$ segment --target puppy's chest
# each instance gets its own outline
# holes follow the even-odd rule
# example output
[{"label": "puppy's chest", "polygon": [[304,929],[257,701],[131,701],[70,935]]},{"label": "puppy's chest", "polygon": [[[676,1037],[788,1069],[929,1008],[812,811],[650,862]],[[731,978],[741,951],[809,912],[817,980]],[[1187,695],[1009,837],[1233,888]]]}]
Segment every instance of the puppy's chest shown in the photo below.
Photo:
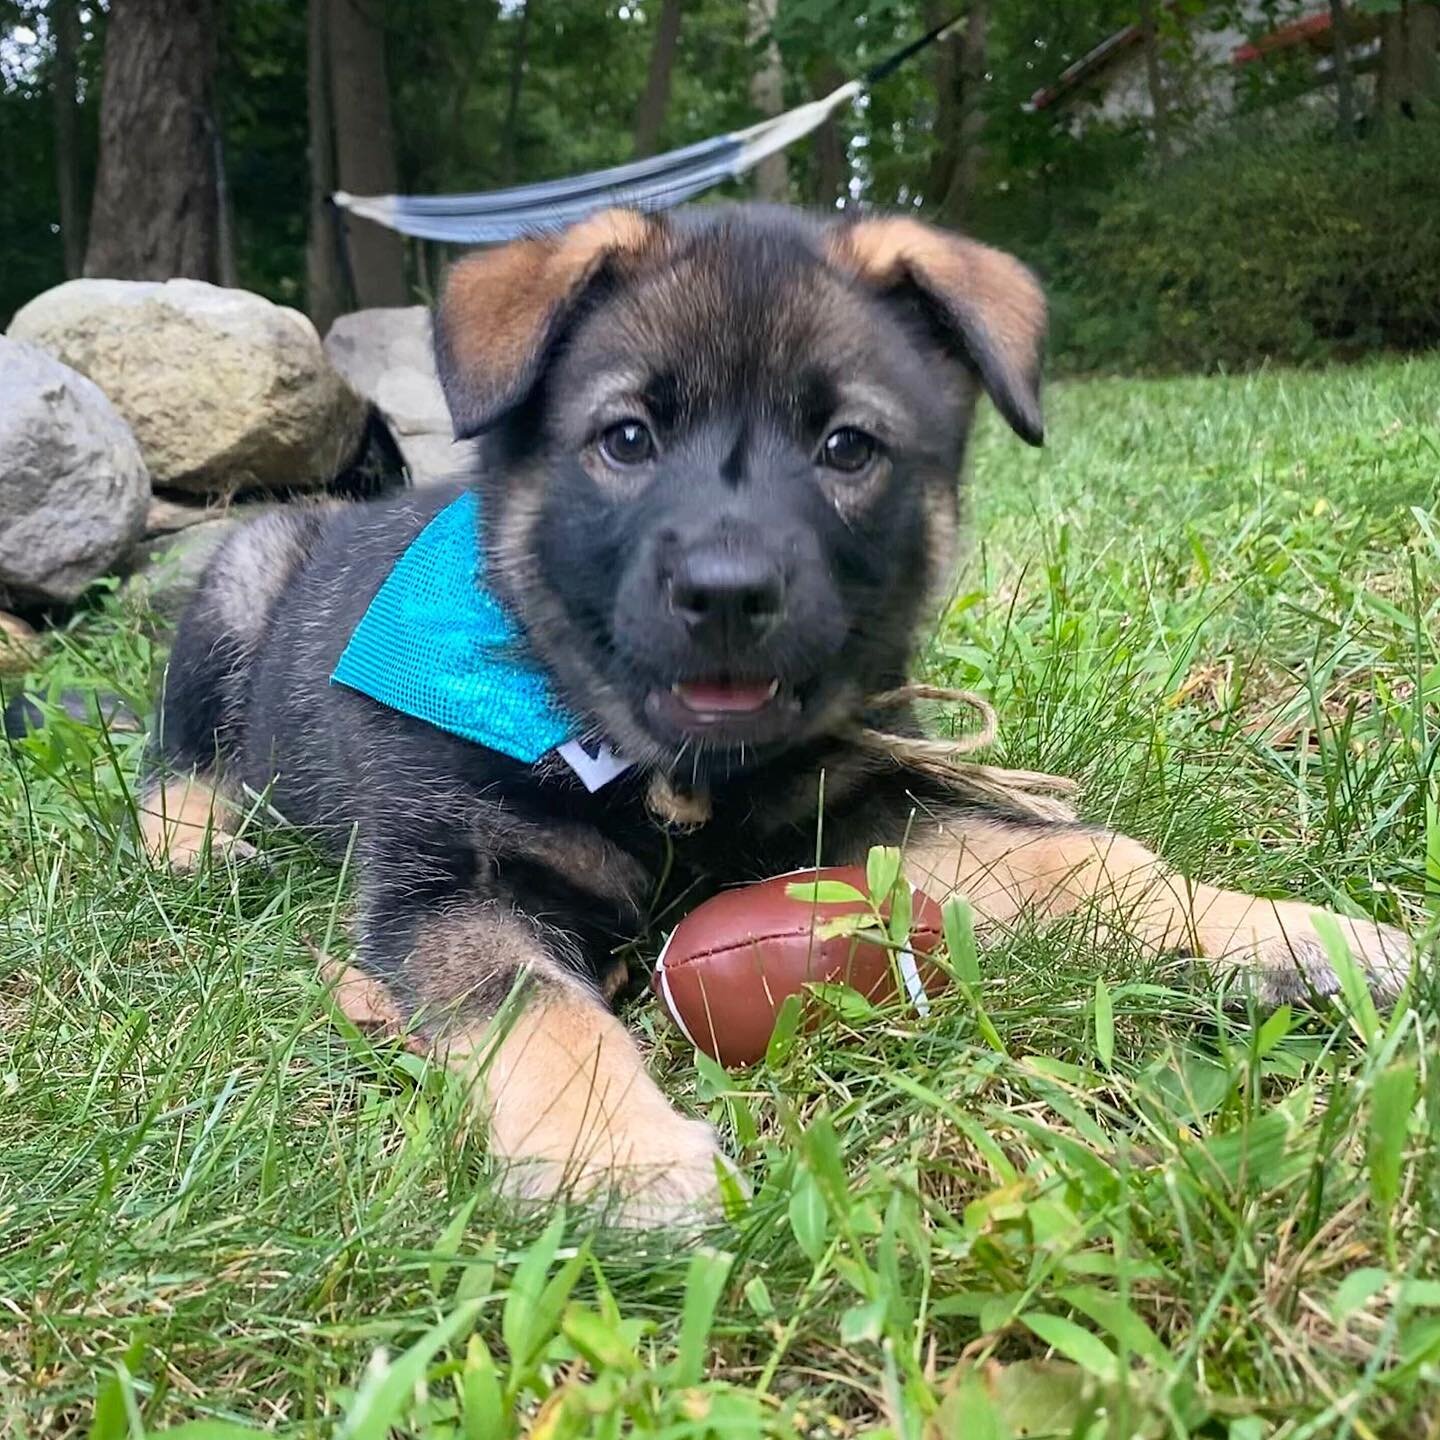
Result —
[{"label": "puppy's chest", "polygon": [[643,784],[620,782],[597,795],[579,796],[572,785],[557,790],[547,785],[485,807],[472,834],[492,881],[521,907],[542,912],[575,930],[630,940],[673,924],[680,914],[719,888],[756,879],[807,863],[814,858],[813,826],[775,825],[751,794],[721,793],[704,824],[666,824],[647,806]]}]

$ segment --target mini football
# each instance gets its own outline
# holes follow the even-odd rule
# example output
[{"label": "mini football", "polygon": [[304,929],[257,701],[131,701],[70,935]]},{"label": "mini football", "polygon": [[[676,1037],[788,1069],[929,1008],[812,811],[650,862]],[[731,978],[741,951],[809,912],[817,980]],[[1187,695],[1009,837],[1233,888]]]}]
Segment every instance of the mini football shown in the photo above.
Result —
[{"label": "mini football", "polygon": [[924,1014],[929,997],[945,984],[944,973],[927,959],[943,937],[940,905],[922,891],[913,890],[910,947],[897,951],[864,936],[832,933],[836,919],[870,912],[864,900],[827,901],[790,895],[789,887],[836,881],[865,894],[867,886],[863,867],[809,869],[722,892],[687,915],[670,935],[657,962],[651,985],[671,1018],[695,1047],[727,1066],[751,1065],[765,1054],[783,1000],[813,982],[844,983],[876,1003],[894,999],[898,990]]}]

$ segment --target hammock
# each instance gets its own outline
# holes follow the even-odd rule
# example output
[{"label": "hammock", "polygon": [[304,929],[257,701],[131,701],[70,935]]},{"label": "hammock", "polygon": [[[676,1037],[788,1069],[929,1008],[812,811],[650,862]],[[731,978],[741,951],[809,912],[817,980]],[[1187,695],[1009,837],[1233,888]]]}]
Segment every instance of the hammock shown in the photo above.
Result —
[{"label": "hammock", "polygon": [[354,214],[411,237],[460,244],[501,243],[538,229],[560,228],[602,209],[617,206],[643,210],[665,210],[753,168],[756,164],[818,128],[834,110],[862,91],[861,81],[851,81],[824,97],[743,130],[710,139],[661,155],[580,176],[476,194],[357,197],[341,191],[332,196],[337,205]]},{"label": "hammock", "polygon": [[822,98],[802,105],[749,127],[660,155],[584,175],[475,194],[428,196],[356,196],[340,190],[332,198],[337,207],[400,233],[422,239],[457,244],[498,244],[538,230],[560,228],[613,205],[643,210],[665,210],[751,169],[759,162],[816,130],[834,111],[860,94],[866,86],[888,75],[917,51],[942,38],[957,22],[953,17]]}]

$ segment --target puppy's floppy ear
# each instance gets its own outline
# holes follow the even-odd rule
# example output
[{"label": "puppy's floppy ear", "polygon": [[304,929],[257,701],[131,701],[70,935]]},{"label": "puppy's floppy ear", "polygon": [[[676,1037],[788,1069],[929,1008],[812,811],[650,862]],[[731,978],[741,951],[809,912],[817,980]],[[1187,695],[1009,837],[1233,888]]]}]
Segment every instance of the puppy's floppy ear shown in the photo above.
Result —
[{"label": "puppy's floppy ear", "polygon": [[883,292],[917,291],[957,352],[975,368],[984,387],[1011,427],[1026,441],[1037,446],[1044,439],[1040,395],[1040,364],[1046,325],[1046,304],[1040,285],[1029,269],[1008,254],[907,218],[872,218],[839,225],[829,233],[828,257],[832,264]]},{"label": "puppy's floppy ear", "polygon": [[469,438],[491,426],[523,400],[537,379],[549,348],[586,288],[608,267],[631,264],[661,245],[665,232],[661,222],[633,211],[605,210],[560,233],[534,236],[467,256],[450,269],[435,319],[435,346],[438,372],[458,439]]}]

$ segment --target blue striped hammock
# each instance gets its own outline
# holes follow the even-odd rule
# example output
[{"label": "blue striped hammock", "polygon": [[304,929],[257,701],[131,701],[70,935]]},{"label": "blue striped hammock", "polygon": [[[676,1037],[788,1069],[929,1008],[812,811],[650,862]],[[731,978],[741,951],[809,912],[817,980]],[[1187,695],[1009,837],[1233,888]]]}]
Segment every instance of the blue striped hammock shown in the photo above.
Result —
[{"label": "blue striped hammock", "polygon": [[475,194],[428,196],[355,196],[343,191],[334,194],[334,203],[351,213],[411,237],[458,244],[497,244],[537,230],[562,227],[613,205],[644,210],[665,210],[746,171],[819,127],[835,110],[862,92],[865,81],[851,80],[828,95],[746,128],[663,154],[579,176]]}]

